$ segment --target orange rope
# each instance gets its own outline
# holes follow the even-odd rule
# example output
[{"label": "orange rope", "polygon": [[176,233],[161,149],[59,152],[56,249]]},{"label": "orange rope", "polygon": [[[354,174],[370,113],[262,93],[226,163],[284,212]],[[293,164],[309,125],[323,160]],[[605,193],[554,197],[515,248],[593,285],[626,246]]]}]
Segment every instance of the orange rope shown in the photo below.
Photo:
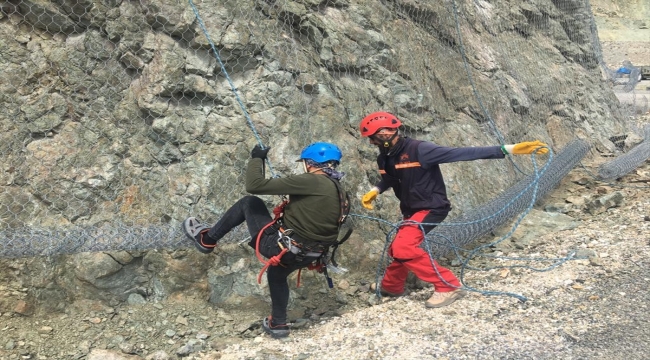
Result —
[{"label": "orange rope", "polygon": [[[311,263],[306,267],[310,270],[314,270],[320,273],[324,272],[323,271],[324,266],[322,262],[318,261],[315,263]],[[297,287],[300,287],[301,273],[302,268],[300,268],[299,270],[298,268],[297,281]]]},{"label": "orange rope", "polygon": [[[256,251],[256,255],[260,262],[265,264],[258,275],[258,284],[261,284],[261,278],[265,271],[271,266],[275,266],[280,265],[282,256],[290,250],[283,246],[280,253],[274,256],[267,261],[265,261],[259,250],[259,248],[261,237],[265,230],[277,222],[277,221],[283,214],[283,210],[289,200],[285,200],[274,208],[273,212],[275,216],[274,220],[262,228],[259,232],[257,236],[255,249]],[[309,264],[307,269],[316,270],[319,272],[323,272],[323,265],[320,261],[318,264]],[[298,269],[297,280],[297,287],[300,287],[301,271],[303,269]]]},{"label": "orange rope", "polygon": [[300,268],[298,269],[297,278],[297,284],[296,286],[297,288],[300,287],[301,272],[302,268]]},{"label": "orange rope", "polygon": [[285,247],[279,254],[269,259],[269,261],[265,263],[264,267],[261,270],[258,276],[258,284],[261,284],[261,278],[262,276],[269,266],[276,266],[280,264],[281,257],[289,250]]},{"label": "orange rope", "polygon": [[267,261],[265,261],[259,250],[260,241],[261,237],[265,230],[277,222],[278,219],[282,216],[284,208],[288,202],[288,200],[284,200],[284,201],[274,208],[273,212],[275,216],[274,219],[260,230],[257,236],[255,249],[256,251],[256,255],[259,261],[265,265],[261,270],[258,276],[258,284],[260,284],[263,273],[267,270],[269,266],[276,266],[280,264],[281,257],[289,250],[287,248],[283,248],[281,252],[277,255],[271,258]]},{"label": "orange rope", "polygon": [[276,220],[274,220],[268,224],[261,229],[257,236],[255,250],[256,248],[256,255],[260,262],[264,264],[266,264],[267,263],[262,256],[259,250],[259,246],[261,237],[263,233],[266,229],[274,224]]}]

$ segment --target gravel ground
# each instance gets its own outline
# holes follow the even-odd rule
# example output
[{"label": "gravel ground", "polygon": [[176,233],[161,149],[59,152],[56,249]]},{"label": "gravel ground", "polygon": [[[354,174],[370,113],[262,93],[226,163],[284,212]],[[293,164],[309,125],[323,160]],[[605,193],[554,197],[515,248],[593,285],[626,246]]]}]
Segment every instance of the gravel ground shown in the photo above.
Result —
[{"label": "gravel ground", "polygon": [[[426,309],[423,304],[430,294],[430,290],[421,290],[399,299],[384,300],[382,304],[347,313],[305,330],[295,331],[287,341],[270,341],[264,337],[257,337],[229,347],[220,352],[221,359],[319,359],[528,359],[647,359],[650,348],[650,318],[648,314],[650,275],[650,200],[648,186],[650,166],[646,165],[637,176],[630,176],[629,186],[616,189],[625,195],[625,204],[596,216],[586,216],[578,228],[547,235],[539,239],[538,246],[523,251],[521,256],[556,257],[571,249],[580,249],[585,254],[591,254],[589,259],[570,261],[553,270],[545,272],[500,269],[472,274],[469,282],[482,289],[501,289],[524,295],[529,299],[524,302],[505,296],[486,296],[474,293],[446,308]],[[598,190],[583,188],[586,193]]]},{"label": "gravel ground", "polygon": [[[431,294],[431,289],[416,289],[406,296],[395,299],[383,299],[372,306],[374,298],[366,290],[371,279],[362,275],[337,282],[337,290],[321,294],[336,308],[311,309],[312,317],[297,322],[290,338],[276,341],[260,331],[259,321],[269,309],[220,309],[210,306],[205,299],[184,295],[159,303],[111,307],[89,300],[72,304],[61,313],[42,313],[26,316],[11,311],[0,314],[0,359],[116,359],[304,359],[647,359],[650,351],[650,291],[650,162],[618,181],[615,186],[591,182],[581,185],[569,180],[590,176],[581,169],[575,169],[550,197],[562,202],[569,196],[596,196],[619,190],[626,200],[619,206],[597,215],[583,213],[575,215],[580,224],[576,229],[546,234],[516,255],[524,257],[557,258],[577,248],[589,258],[569,261],[552,270],[543,272],[509,267],[513,262],[504,262],[499,268],[486,272],[470,271],[465,278],[468,284],[483,291],[506,291],[526,296],[526,302],[502,294],[490,296],[475,292],[446,308],[426,309],[422,304]],[[608,63],[615,66],[627,58],[636,63],[650,58],[650,48],[641,43],[603,42],[603,49]],[[17,296],[27,290],[0,285],[0,290]],[[538,268],[548,263],[531,263]]]},{"label": "gravel ground", "polygon": [[[422,305],[431,293],[431,289],[415,289],[402,298],[377,300],[367,290],[368,278],[336,279],[336,290],[322,293],[323,298],[341,300],[341,293],[348,293],[347,301],[340,300],[335,311],[312,309],[312,317],[298,320],[290,338],[276,340],[261,332],[259,321],[269,309],[218,309],[208,304],[205,299],[176,297],[161,303],[111,307],[91,301],[72,304],[62,313],[21,316],[12,311],[0,315],[0,359],[225,359],[587,359],[645,359],[650,348],[650,317],[648,313],[650,274],[650,195],[650,162],[611,186],[593,181],[581,182],[590,175],[583,169],[574,169],[547,201],[556,202],[572,197],[596,197],[617,191],[625,197],[622,204],[597,215],[581,212],[573,215],[579,223],[578,228],[546,234],[512,257],[559,258],[576,249],[585,259],[571,260],[552,270],[541,272],[523,268],[508,268],[513,262],[505,261],[492,271],[469,271],[465,279],[467,284],[483,291],[506,291],[526,296],[526,302],[502,294],[490,296],[476,292],[443,309],[427,309]],[[529,265],[541,268],[549,264],[535,262]]]}]

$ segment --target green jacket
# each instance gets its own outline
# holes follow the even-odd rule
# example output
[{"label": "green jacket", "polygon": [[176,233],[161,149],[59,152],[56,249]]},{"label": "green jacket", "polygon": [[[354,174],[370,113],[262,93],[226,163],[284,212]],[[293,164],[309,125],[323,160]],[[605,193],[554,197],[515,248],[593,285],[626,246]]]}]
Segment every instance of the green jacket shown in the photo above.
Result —
[{"label": "green jacket", "polygon": [[332,180],[321,174],[310,174],[292,175],[282,178],[276,178],[266,179],[264,173],[264,160],[257,158],[253,158],[248,161],[246,176],[246,191],[252,194],[273,195],[289,195],[289,202],[284,210],[283,222],[285,227],[293,230],[301,237],[316,241],[335,242],[338,236],[340,211],[340,203],[337,189]]}]

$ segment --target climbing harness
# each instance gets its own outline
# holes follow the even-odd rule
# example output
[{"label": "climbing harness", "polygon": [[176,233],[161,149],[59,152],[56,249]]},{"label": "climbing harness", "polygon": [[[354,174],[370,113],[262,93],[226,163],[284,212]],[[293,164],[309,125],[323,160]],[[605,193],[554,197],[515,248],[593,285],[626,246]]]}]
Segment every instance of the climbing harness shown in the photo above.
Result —
[{"label": "climbing harness", "polygon": [[[310,270],[314,270],[325,275],[329,288],[333,288],[332,280],[329,276],[327,269],[330,261],[334,268],[338,268],[334,256],[337,248],[348,239],[352,232],[352,228],[347,228],[343,237],[339,240],[331,244],[325,244],[300,237],[293,229],[289,229],[285,227],[282,221],[284,210],[290,201],[283,196],[283,201],[273,209],[274,219],[260,230],[257,236],[255,246],[257,258],[264,264],[258,276],[258,283],[261,283],[261,278],[264,272],[271,266],[282,266],[281,259],[286,253],[290,252],[295,255],[298,262],[302,261],[305,257],[312,257],[317,258],[306,267]],[[277,242],[280,252],[265,261],[260,250],[260,244],[262,235],[268,231],[270,232],[277,231],[278,237]],[[335,185],[339,197],[340,215],[338,220],[339,230],[348,217],[350,206],[350,202],[348,194],[343,190],[339,182],[328,177]],[[302,269],[298,269],[297,286],[300,287],[300,278]],[[329,258],[327,254],[332,247],[332,254]]]},{"label": "climbing harness", "polygon": [[337,190],[339,198],[340,216],[338,222],[340,228],[346,221],[349,214],[350,208],[350,202],[349,195],[342,188],[338,180],[332,179],[328,177],[334,184]]}]

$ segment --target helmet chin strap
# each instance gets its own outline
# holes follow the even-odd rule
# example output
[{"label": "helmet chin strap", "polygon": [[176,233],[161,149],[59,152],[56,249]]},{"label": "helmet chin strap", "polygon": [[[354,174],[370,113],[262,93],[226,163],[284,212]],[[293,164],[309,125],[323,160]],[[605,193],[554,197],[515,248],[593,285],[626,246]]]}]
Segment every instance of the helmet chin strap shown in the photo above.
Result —
[{"label": "helmet chin strap", "polygon": [[304,173],[313,173],[321,170],[324,168],[314,168],[310,171],[309,171],[305,160],[302,161]]},{"label": "helmet chin strap", "polygon": [[377,141],[382,143],[378,146],[381,154],[387,154],[393,146],[392,142],[398,135],[398,131],[397,131],[391,135],[390,138],[386,139],[381,139],[376,136],[376,135],[372,137]]}]

